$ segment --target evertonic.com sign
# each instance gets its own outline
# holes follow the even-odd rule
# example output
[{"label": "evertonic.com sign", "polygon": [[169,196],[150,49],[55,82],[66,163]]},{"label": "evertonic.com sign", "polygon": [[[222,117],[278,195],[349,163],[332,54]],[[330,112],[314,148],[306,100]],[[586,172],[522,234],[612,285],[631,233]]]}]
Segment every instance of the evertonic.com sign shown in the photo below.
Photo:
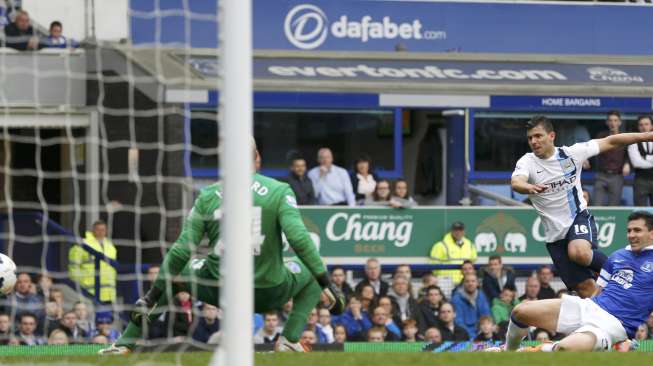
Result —
[{"label": "evertonic.com sign", "polygon": [[[496,254],[506,257],[549,257],[544,242],[544,230],[540,219],[532,208],[421,208],[402,210],[375,208],[301,208],[302,216],[309,231],[322,256],[329,257],[369,257],[424,258],[426,263],[432,245],[441,239],[447,233],[452,222],[461,220],[466,226],[466,236],[475,243],[479,256],[488,256]],[[591,210],[596,220],[598,232],[598,245],[607,254],[625,246],[627,217],[633,211],[629,209],[596,209]]]}]

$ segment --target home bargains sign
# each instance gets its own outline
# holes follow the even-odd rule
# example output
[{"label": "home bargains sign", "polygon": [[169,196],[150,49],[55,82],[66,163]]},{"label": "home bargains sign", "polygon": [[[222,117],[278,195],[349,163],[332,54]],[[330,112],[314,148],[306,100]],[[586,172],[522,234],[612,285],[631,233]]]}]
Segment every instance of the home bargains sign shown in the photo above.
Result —
[{"label": "home bargains sign", "polygon": [[[300,208],[305,224],[323,257],[428,257],[431,247],[447,233],[452,222],[461,220],[466,226],[466,236],[475,243],[479,256],[488,256],[496,254],[506,257],[549,257],[544,242],[544,230],[540,219],[533,208],[419,208],[402,210],[379,208]],[[596,209],[590,210],[595,217],[598,228],[598,245],[607,254],[627,245],[626,234],[627,216],[631,213],[631,209]]]}]

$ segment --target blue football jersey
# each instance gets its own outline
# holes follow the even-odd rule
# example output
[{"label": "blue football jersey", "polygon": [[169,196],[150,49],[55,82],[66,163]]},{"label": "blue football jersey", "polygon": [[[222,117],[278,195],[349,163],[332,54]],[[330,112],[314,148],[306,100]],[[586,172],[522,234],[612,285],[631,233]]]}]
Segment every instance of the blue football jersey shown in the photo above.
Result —
[{"label": "blue football jersey", "polygon": [[597,283],[603,289],[601,293],[593,299],[600,307],[621,321],[629,337],[634,337],[639,325],[645,322],[653,310],[653,246],[648,247],[636,254],[628,247],[618,250],[609,257],[600,273]]}]

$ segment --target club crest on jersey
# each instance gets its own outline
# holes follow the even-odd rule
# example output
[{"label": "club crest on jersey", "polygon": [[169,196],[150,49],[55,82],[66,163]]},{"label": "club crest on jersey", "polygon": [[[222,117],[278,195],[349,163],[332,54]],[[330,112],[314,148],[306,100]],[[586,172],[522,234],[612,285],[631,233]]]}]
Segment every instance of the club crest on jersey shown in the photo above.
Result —
[{"label": "club crest on jersey", "polygon": [[653,262],[648,261],[646,262],[639,268],[643,271],[649,273],[653,271]]},{"label": "club crest on jersey", "polygon": [[633,277],[634,279],[634,274],[633,270],[629,269],[621,269],[611,277],[611,280],[615,281],[625,289],[629,289],[632,285]]},{"label": "club crest on jersey", "polygon": [[575,166],[571,158],[567,158],[561,161],[561,165],[564,174],[570,174],[574,173],[575,169]]},{"label": "club crest on jersey", "polygon": [[301,268],[299,264],[293,261],[289,261],[285,262],[285,265],[291,273],[296,274],[300,273],[301,272]]}]

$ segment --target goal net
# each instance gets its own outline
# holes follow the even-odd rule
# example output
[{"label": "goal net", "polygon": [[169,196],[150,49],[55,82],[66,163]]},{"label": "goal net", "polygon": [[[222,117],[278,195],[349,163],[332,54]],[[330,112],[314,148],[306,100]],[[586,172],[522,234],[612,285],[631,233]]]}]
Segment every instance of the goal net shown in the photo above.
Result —
[{"label": "goal net", "polygon": [[[0,313],[8,314],[14,330],[19,330],[23,318],[34,318],[37,341],[55,344],[57,329],[65,331],[68,342],[91,345],[83,352],[94,352],[112,342],[124,330],[135,301],[150,289],[164,255],[179,235],[199,188],[218,180],[221,166],[217,143],[229,129],[220,125],[215,100],[218,76],[217,49],[194,49],[191,40],[195,25],[217,32],[217,0],[207,7],[203,2],[181,2],[174,8],[162,7],[158,1],[152,1],[149,8],[132,7],[129,16],[150,41],[139,44],[88,41],[77,48],[56,48],[25,52],[7,48],[0,49],[2,111],[0,129],[0,250],[15,260],[21,273],[15,293],[0,300]],[[146,350],[200,348],[214,351],[226,324],[216,304],[200,303],[194,294],[195,286],[188,286],[188,293],[167,293],[167,305],[156,309],[161,314],[145,324],[137,342]],[[182,22],[186,33],[173,40],[167,39],[164,26]],[[193,250],[190,265],[200,266],[207,253]],[[249,144],[250,131],[235,131],[244,150]],[[225,154],[238,154],[237,139],[225,145]],[[6,338],[7,343],[25,342],[21,337]],[[223,106],[220,113],[236,113]],[[239,215],[247,219],[249,209]],[[169,282],[168,289],[178,286]]]}]

